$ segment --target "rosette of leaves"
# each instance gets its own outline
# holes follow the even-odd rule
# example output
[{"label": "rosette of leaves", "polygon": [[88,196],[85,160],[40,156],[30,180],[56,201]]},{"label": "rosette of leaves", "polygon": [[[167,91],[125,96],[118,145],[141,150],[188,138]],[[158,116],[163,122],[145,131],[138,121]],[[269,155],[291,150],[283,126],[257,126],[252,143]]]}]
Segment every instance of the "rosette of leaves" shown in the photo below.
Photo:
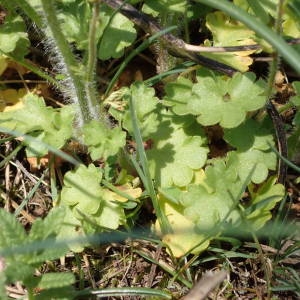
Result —
[{"label": "rosette of leaves", "polygon": [[271,150],[270,145],[274,147],[273,133],[268,124],[267,121],[260,123],[249,118],[246,122],[235,128],[224,130],[224,139],[232,146],[236,148],[236,151],[232,151],[228,153],[228,157],[230,157],[238,162],[237,169],[240,178],[243,180],[247,177],[253,168],[254,168],[251,178],[252,182],[257,183],[261,183],[267,178],[269,170],[276,170],[277,158],[275,153]]},{"label": "rosette of leaves", "polygon": [[231,78],[220,76],[197,76],[198,83],[193,84],[188,79],[180,77],[176,82],[168,84],[166,88],[166,105],[170,105],[175,113],[180,115],[191,114],[196,116],[199,123],[204,126],[208,126],[218,124],[224,128],[231,128],[236,127],[244,121],[248,112],[254,111],[263,107],[265,103],[264,90],[264,81],[260,79],[256,81],[254,73],[237,73]]}]

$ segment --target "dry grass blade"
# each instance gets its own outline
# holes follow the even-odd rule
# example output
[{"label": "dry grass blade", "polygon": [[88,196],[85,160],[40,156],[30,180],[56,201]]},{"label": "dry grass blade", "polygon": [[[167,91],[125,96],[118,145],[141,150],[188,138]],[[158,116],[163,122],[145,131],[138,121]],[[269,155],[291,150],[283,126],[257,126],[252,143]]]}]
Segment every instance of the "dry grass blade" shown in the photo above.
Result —
[{"label": "dry grass blade", "polygon": [[210,271],[204,274],[200,281],[195,284],[195,285],[186,296],[180,299],[182,300],[201,300],[206,298],[208,294],[222,282],[227,276],[227,272],[223,270],[216,272],[212,272]]}]

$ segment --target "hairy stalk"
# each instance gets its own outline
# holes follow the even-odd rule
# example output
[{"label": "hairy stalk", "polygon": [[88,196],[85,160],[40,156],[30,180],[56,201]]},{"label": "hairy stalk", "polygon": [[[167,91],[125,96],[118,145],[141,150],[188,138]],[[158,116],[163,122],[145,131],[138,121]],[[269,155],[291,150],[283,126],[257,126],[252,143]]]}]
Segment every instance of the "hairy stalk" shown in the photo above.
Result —
[{"label": "hairy stalk", "polygon": [[99,2],[94,2],[92,5],[92,17],[89,25],[88,46],[87,68],[86,72],[85,81],[85,90],[87,99],[87,103],[89,107],[89,109],[92,114],[93,119],[100,119],[100,105],[99,105],[96,97],[97,93],[95,85],[95,74],[97,59],[97,50],[96,35],[96,31],[99,21],[99,9],[100,5]]},{"label": "hairy stalk", "polygon": [[[55,9],[53,0],[41,0],[43,10],[43,14],[47,25],[45,29],[46,35],[51,37],[51,42],[55,43],[53,51],[57,58],[58,68],[61,68],[65,73],[67,77],[65,82],[66,86],[62,92],[66,94],[67,98],[78,106],[78,126],[80,127],[95,118],[94,110],[97,109],[91,107],[90,103],[87,103],[85,88],[81,73],[82,71],[78,62],[75,58],[60,28],[56,10]],[[50,45],[52,49],[54,45]]]}]

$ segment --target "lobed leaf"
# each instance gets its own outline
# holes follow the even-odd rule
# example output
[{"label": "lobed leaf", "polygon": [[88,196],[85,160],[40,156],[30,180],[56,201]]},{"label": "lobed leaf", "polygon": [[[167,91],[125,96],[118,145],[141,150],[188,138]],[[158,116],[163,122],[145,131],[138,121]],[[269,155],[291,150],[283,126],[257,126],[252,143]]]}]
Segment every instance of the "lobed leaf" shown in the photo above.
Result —
[{"label": "lobed leaf", "polygon": [[206,146],[206,140],[202,128],[195,123],[193,123],[193,119],[189,117],[179,118],[173,116],[165,111],[160,121],[160,130],[151,136],[152,148],[146,151],[149,163],[149,167],[151,174],[159,186],[164,187],[168,187],[173,185],[182,186],[189,184],[192,180],[194,175],[194,171],[201,168],[205,164],[207,156],[208,150]]},{"label": "lobed leaf", "polygon": [[66,204],[70,206],[88,214],[93,214],[98,211],[103,200],[103,191],[100,184],[102,178],[102,174],[99,168],[96,168],[92,163],[87,167],[81,164],[75,171],[70,171],[65,174],[64,181],[64,186],[61,193],[61,201]]},{"label": "lobed leaf", "polygon": [[5,54],[12,54],[19,59],[23,59],[28,52],[29,44],[28,34],[26,32],[26,26],[21,16],[18,15],[12,11],[11,11],[6,15],[4,24],[0,24],[0,52],[3,52]]},{"label": "lobed leaf", "polygon": [[[87,167],[81,164],[76,170],[67,172],[64,178],[64,186],[61,193],[61,201],[63,205],[69,206],[68,215],[65,221],[70,221],[70,224],[64,226],[59,236],[63,236],[69,232],[72,236],[76,236],[84,234],[91,234],[97,232],[102,228],[107,228],[116,229],[120,224],[124,223],[125,218],[124,209],[114,199],[113,195],[101,187],[100,184],[102,177],[101,170],[92,164]],[[80,250],[80,245],[75,245],[70,247],[76,250]],[[80,226],[77,225],[79,220]]]},{"label": "lobed leaf", "polygon": [[[64,207],[65,211],[65,214],[63,222],[61,224],[60,229],[57,235],[57,240],[64,239],[76,239],[77,237],[81,237],[85,235],[85,234],[82,227],[81,221],[75,217],[71,207],[62,203],[60,206]],[[78,253],[83,251],[85,246],[89,246],[81,243],[75,243],[75,242],[68,245],[69,249],[73,251]]]},{"label": "lobed leaf", "polygon": [[[203,251],[207,248],[209,244],[209,240],[205,234],[200,234],[197,229],[194,222],[190,218],[184,214],[184,208],[182,205],[173,203],[168,199],[160,194],[159,199],[161,207],[163,211],[168,218],[171,228],[173,232],[166,234],[162,236],[162,241],[168,246],[167,250],[175,257],[180,257],[184,255],[189,251],[194,254],[197,254]],[[157,221],[154,228],[157,234],[161,234],[161,233],[158,221]],[[178,190],[178,194],[180,195],[182,191]]]},{"label": "lobed leaf", "polygon": [[101,34],[102,34],[98,47],[98,58],[102,60],[106,60],[110,58],[117,58],[122,56],[124,52],[124,48],[132,44],[136,38],[136,31],[132,22],[126,17],[119,13],[114,14],[114,12],[109,8],[103,5],[100,10],[100,17],[101,21],[100,28],[102,30]]},{"label": "lobed leaf", "polygon": [[272,216],[271,211],[279,201],[283,199],[285,192],[285,187],[281,184],[276,184],[276,178],[271,177],[265,182],[256,190],[254,185],[249,185],[249,191],[252,199],[248,207],[245,212],[246,213],[247,223],[249,225],[254,229],[252,230],[257,230],[261,228],[267,221],[271,219]]},{"label": "lobed leaf", "polygon": [[[130,88],[130,92],[133,99],[140,130],[143,138],[147,139],[151,137],[153,133],[157,131],[159,127],[158,112],[158,105],[159,101],[157,97],[155,97],[155,91],[152,87],[147,87],[143,82],[137,82],[132,84]],[[133,135],[133,131],[132,122],[129,109],[125,111],[123,118],[123,127],[130,132],[131,135]]]},{"label": "lobed leaf", "polygon": [[[220,11],[210,13],[206,15],[206,26],[212,33],[213,41],[205,40],[203,44],[206,46],[223,47],[230,46],[238,46],[251,45],[255,44],[254,38],[256,34],[251,30],[241,23],[232,19],[224,13]],[[220,53],[200,53],[204,56],[214,59],[231,66],[242,72],[248,71],[249,67],[253,62],[253,58],[249,56],[258,50],[249,50],[247,51],[234,52]]]},{"label": "lobed leaf", "polygon": [[94,120],[84,125],[83,130],[83,135],[84,141],[87,146],[92,159],[93,160],[102,159],[106,160],[109,156],[113,156],[117,154],[121,148],[125,147],[126,139],[126,133],[124,132],[118,127],[111,129],[106,126],[101,122]]},{"label": "lobed leaf", "polygon": [[224,130],[224,139],[232,146],[236,147],[236,151],[232,151],[228,153],[228,157],[230,157],[238,162],[237,170],[240,178],[243,180],[247,177],[253,168],[255,167],[251,180],[255,183],[261,183],[268,177],[268,170],[276,170],[277,159],[276,155],[270,148],[270,144],[275,147],[272,133],[268,127],[268,123],[260,123],[251,119],[249,119],[238,127]]},{"label": "lobed leaf", "polygon": [[27,154],[30,156],[42,156],[48,153],[48,149],[38,142],[40,140],[58,149],[63,147],[67,140],[71,137],[73,132],[72,123],[74,116],[74,109],[71,105],[56,109],[46,106],[43,99],[31,93],[30,93],[21,98],[23,103],[18,110],[7,111],[0,114],[0,118],[1,126],[24,133],[30,133],[38,139],[27,144],[30,149]]},{"label": "lobed leaf", "polygon": [[[83,50],[87,49],[88,43],[89,20],[91,17],[91,11],[89,5],[86,1],[78,0],[72,0],[68,1],[60,1],[57,6],[59,12],[58,16],[62,24],[61,28],[64,35],[68,41],[68,42],[73,43],[75,42],[78,49]],[[98,37],[99,39],[99,32]]]},{"label": "lobed leaf", "polygon": [[166,105],[171,105],[175,114],[182,115],[191,114],[197,116],[197,121],[204,126],[210,126],[218,123],[224,128],[231,128],[236,127],[242,123],[246,117],[246,113],[250,111],[254,111],[263,107],[265,103],[264,90],[264,82],[261,80],[255,81],[255,75],[252,73],[241,74],[237,73],[231,78],[220,76],[198,76],[198,83],[194,84],[186,78],[179,77],[175,83],[168,84],[166,88],[166,95],[165,99]]}]

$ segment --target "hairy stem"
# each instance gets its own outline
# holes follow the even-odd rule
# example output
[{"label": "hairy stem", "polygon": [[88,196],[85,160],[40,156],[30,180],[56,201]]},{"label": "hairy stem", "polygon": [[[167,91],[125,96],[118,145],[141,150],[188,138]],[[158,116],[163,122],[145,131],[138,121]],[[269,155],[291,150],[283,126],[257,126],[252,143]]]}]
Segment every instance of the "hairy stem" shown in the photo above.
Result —
[{"label": "hairy stem", "polygon": [[88,50],[87,67],[85,79],[85,90],[87,99],[87,103],[89,107],[89,109],[92,114],[93,119],[100,119],[100,107],[96,98],[97,93],[95,83],[95,74],[97,59],[97,50],[96,35],[96,31],[99,21],[99,8],[100,6],[98,2],[94,2],[92,5],[92,17],[89,25],[88,46]]},{"label": "hairy stem", "polygon": [[54,48],[55,54],[58,60],[59,67],[62,67],[63,71],[65,72],[67,77],[65,90],[61,91],[73,102],[78,105],[78,116],[79,120],[78,125],[81,126],[91,120],[95,117],[91,106],[87,102],[85,88],[81,73],[80,66],[78,62],[75,58],[71,50],[67,41],[60,28],[56,10],[55,9],[53,0],[41,0],[43,11],[44,17],[47,25],[46,32],[46,36],[50,36],[54,44]]}]

